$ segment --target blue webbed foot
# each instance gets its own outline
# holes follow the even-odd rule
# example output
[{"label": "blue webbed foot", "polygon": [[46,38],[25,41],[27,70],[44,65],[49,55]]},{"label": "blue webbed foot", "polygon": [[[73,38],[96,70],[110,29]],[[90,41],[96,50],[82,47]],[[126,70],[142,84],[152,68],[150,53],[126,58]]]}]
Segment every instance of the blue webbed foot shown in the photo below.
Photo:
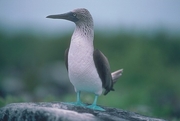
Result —
[{"label": "blue webbed foot", "polygon": [[86,107],[94,110],[102,111],[104,111],[106,110],[96,105],[93,104]]},{"label": "blue webbed foot", "polygon": [[94,101],[92,105],[87,106],[87,108],[88,108],[95,110],[104,111],[106,110],[102,108],[96,105],[96,104],[98,97],[96,94]]},{"label": "blue webbed foot", "polygon": [[85,107],[87,105],[83,103],[82,103],[80,99],[80,92],[81,94],[80,90],[78,93],[77,91],[77,101],[75,102],[65,102],[65,104],[73,105],[76,106],[80,106]]}]

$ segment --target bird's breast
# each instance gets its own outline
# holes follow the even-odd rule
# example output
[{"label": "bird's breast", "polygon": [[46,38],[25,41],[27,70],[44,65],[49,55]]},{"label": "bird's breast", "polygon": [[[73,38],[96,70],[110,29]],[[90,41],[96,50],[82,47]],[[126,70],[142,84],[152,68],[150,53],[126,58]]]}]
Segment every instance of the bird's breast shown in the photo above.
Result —
[{"label": "bird's breast", "polygon": [[93,64],[94,66],[93,58],[93,54],[94,48],[89,45],[87,45],[89,44],[85,42],[78,40],[80,41],[72,41],[70,45],[68,56],[68,66],[69,72],[73,74],[74,75],[79,75],[79,76],[87,72],[93,71],[91,70],[90,69],[90,68]]},{"label": "bird's breast", "polygon": [[94,62],[93,57],[94,47],[89,44],[88,42],[81,40],[77,40],[79,41],[71,41],[71,42],[68,55],[68,72],[71,83],[73,84],[76,90],[86,91],[91,92],[93,92],[99,95],[102,93],[102,83],[97,72]]}]

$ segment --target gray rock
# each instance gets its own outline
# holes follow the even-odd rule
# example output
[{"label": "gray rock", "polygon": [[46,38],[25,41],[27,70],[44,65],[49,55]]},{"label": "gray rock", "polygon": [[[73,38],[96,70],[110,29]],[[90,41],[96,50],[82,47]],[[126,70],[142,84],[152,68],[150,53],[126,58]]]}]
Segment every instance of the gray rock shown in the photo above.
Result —
[{"label": "gray rock", "polygon": [[136,113],[131,112],[122,110],[121,109],[106,107],[102,107],[107,111],[96,111],[86,108],[77,106],[69,105],[64,103],[56,102],[42,102],[38,103],[15,103],[9,104],[1,108],[0,109],[0,121],[166,121],[162,119],[152,118],[145,116],[140,115]]}]

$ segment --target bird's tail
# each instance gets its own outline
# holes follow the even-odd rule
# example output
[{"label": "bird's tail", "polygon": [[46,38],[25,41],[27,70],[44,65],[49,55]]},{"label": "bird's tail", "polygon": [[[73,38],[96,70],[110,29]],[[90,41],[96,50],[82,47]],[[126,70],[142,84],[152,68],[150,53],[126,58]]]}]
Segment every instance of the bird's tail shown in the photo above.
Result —
[{"label": "bird's tail", "polygon": [[116,71],[111,73],[112,79],[114,84],[122,74],[123,70],[124,69],[120,69]]}]

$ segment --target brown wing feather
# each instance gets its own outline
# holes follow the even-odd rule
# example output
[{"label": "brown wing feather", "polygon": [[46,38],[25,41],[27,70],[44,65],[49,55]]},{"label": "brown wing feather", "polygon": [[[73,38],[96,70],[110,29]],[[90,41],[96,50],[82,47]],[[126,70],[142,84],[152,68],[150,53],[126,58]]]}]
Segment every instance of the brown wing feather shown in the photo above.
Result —
[{"label": "brown wing feather", "polygon": [[65,56],[64,54],[65,58],[64,57],[65,60],[66,69],[68,70],[68,55],[69,49],[68,47],[65,51]]},{"label": "brown wing feather", "polygon": [[105,88],[105,90],[104,95],[106,95],[109,91],[113,90],[111,91],[115,90],[113,88],[113,83],[111,74],[110,69],[109,63],[107,59],[102,52],[97,49],[95,51],[94,49],[93,57],[96,68],[100,78],[101,78],[103,88]]}]

